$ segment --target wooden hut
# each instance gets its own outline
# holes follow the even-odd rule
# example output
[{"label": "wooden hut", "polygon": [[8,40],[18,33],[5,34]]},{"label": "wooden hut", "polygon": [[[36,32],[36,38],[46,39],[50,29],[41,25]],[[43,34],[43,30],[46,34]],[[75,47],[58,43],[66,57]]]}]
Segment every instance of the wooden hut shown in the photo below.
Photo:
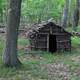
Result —
[{"label": "wooden hut", "polygon": [[37,27],[32,28],[34,29],[29,30],[28,35],[30,43],[31,49],[37,50],[41,50],[44,51],[42,50],[52,52],[60,51],[64,50],[62,51],[70,51],[71,49],[71,33],[70,33],[65,30],[63,30],[65,29],[60,26],[55,24],[56,23],[50,22],[46,22],[48,23],[44,23],[37,25]]}]

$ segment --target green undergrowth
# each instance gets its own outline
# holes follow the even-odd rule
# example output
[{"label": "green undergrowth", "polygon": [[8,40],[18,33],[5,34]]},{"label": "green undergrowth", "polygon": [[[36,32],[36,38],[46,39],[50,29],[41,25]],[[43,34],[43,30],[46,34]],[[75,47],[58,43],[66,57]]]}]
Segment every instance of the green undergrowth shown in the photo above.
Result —
[{"label": "green undergrowth", "polygon": [[[28,54],[25,53],[25,50],[19,50],[18,53],[19,57],[18,55],[20,62],[21,60],[22,65],[15,68],[9,68],[4,66],[2,62],[2,56],[4,44],[5,43],[4,40],[0,39],[0,80],[51,80],[49,79],[48,78],[48,73],[46,67],[49,64],[55,64],[53,63],[60,64],[62,63],[69,66],[70,70],[71,74],[72,73],[72,77],[71,75],[70,80],[78,80],[80,79],[78,75],[74,75],[73,72],[74,74],[75,70],[79,70],[80,68],[80,46],[79,48],[80,44],[80,38],[75,36],[75,37],[70,38],[72,39],[72,51],[70,52],[63,52],[57,53],[59,52],[54,53],[44,52],[39,52],[37,51],[36,53]],[[29,41],[26,39],[21,39],[21,37],[18,41],[18,45],[20,46],[24,46],[24,47],[29,44]]]},{"label": "green undergrowth", "polygon": [[72,47],[79,47],[80,45],[80,37],[75,36],[71,38],[72,40]]},{"label": "green undergrowth", "polygon": [[[70,32],[75,32],[72,27],[70,27],[66,28],[67,31]],[[80,24],[78,27],[77,25],[76,32],[80,32]]]}]

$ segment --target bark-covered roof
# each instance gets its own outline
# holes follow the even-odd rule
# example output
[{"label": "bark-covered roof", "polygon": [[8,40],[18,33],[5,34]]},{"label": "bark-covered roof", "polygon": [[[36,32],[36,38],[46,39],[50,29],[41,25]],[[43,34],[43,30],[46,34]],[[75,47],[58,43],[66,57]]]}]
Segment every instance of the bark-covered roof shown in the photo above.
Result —
[{"label": "bark-covered roof", "polygon": [[59,25],[54,23],[55,22],[49,21],[51,22],[44,22],[40,24],[34,25],[32,29],[31,29],[27,32],[27,36],[30,37],[38,33],[40,29],[45,28],[47,27],[45,26],[53,26],[63,29],[64,32],[70,34],[68,35],[72,35],[70,32],[66,31],[63,27]]}]

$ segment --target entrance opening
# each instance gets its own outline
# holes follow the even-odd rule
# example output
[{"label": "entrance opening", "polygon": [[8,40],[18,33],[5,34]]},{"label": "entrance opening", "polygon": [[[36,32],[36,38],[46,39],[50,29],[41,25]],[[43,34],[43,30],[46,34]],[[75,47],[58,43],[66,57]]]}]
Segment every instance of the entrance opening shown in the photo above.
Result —
[{"label": "entrance opening", "polygon": [[56,52],[57,50],[56,39],[56,35],[49,35],[49,51],[52,52]]}]

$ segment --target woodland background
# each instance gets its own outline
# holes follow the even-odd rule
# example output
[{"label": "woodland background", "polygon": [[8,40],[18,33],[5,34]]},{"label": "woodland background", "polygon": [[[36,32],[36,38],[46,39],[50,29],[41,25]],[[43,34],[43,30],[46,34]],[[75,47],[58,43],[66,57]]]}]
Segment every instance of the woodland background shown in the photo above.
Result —
[{"label": "woodland background", "polygon": [[[22,2],[21,4],[21,0],[0,0],[0,80],[80,80],[80,0],[22,0]],[[27,32],[34,24],[38,24],[45,21],[52,21],[60,25],[67,30],[72,33],[74,33],[72,37],[71,38],[72,47],[71,52],[62,52],[58,53],[58,52],[52,54],[48,52],[44,52],[40,51],[32,52],[29,54],[27,53],[26,48],[29,44],[29,43],[28,39],[25,34],[26,34],[25,31]],[[18,34],[17,35],[19,23],[20,25],[19,29],[22,31]],[[11,14],[15,14],[16,12],[19,14],[13,15]],[[19,65],[17,65],[19,62],[19,60],[21,64]],[[21,11],[21,17],[20,14],[20,9]],[[4,52],[5,48],[7,50]],[[17,5],[17,10],[16,8]],[[20,8],[21,5],[21,10]],[[5,56],[4,58],[2,57]],[[19,21],[20,19],[20,23]],[[7,31],[7,35],[6,33]],[[15,45],[14,43],[15,41]]]}]

